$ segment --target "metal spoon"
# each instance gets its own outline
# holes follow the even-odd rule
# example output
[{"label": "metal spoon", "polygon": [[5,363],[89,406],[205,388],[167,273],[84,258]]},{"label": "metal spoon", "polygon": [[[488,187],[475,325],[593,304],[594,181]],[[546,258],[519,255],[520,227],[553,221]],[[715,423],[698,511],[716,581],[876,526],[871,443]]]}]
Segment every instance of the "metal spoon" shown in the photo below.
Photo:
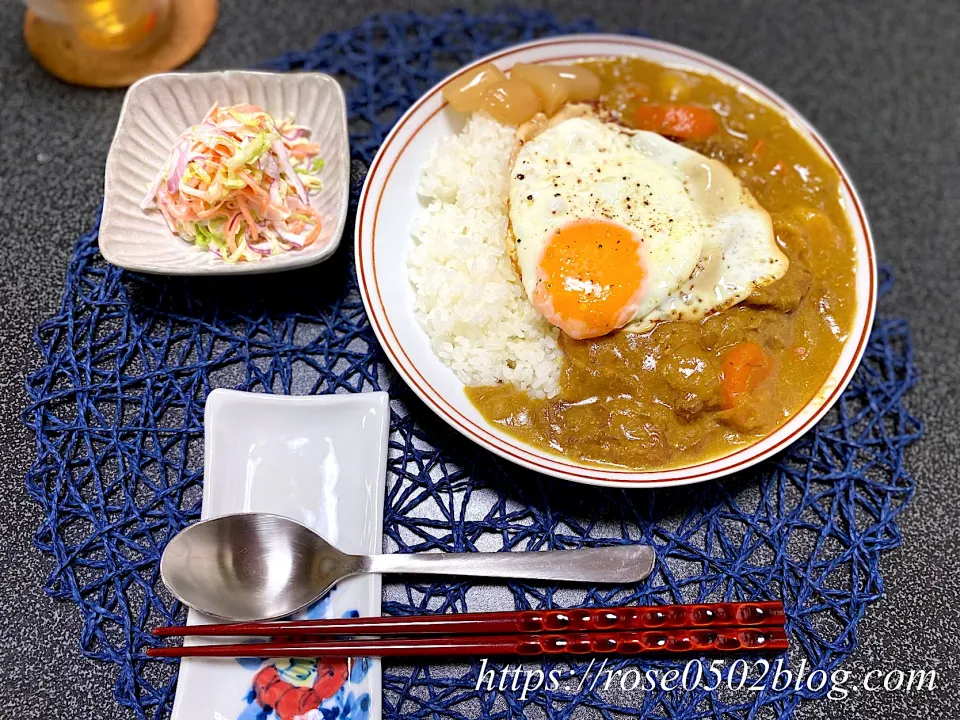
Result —
[{"label": "metal spoon", "polygon": [[650,546],[634,545],[560,551],[396,554],[362,556],[343,553],[310,528],[286,517],[263,513],[243,513],[205,520],[183,530],[170,541],[161,559],[160,572],[164,583],[179,600],[202,613],[225,619],[241,621],[281,618],[305,607],[324,595],[342,578],[363,573],[407,573],[621,584],[641,581],[651,573],[655,554]]}]

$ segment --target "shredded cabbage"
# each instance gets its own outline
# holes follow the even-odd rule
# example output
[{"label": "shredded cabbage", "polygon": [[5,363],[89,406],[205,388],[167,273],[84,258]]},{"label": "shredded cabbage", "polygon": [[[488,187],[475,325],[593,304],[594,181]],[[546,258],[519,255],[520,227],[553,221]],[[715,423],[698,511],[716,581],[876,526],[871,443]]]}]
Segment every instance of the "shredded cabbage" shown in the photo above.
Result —
[{"label": "shredded cabbage", "polygon": [[319,174],[324,166],[319,145],[309,140],[309,129],[295,124],[292,117],[278,123],[258,106],[243,105],[221,108],[215,103],[201,123],[186,130],[176,142],[167,161],[140,204],[143,210],[157,207],[172,232],[187,241],[212,252],[227,262],[254,261],[290,250],[302,249],[316,242],[322,230],[322,217],[310,204],[308,192],[323,188]]}]

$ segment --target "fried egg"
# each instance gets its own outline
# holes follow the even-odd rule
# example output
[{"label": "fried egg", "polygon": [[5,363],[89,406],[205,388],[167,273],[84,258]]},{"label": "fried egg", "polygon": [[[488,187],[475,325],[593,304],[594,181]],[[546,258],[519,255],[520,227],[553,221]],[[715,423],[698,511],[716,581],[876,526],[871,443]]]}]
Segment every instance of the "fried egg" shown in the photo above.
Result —
[{"label": "fried egg", "polygon": [[628,130],[592,116],[571,118],[548,128],[520,147],[509,180],[509,218],[516,245],[517,266],[528,297],[545,318],[575,339],[598,337],[618,329],[643,333],[660,320],[698,318],[741,301],[755,288],[774,282],[786,272],[788,260],[776,245],[770,217],[726,166],[653,133]]}]

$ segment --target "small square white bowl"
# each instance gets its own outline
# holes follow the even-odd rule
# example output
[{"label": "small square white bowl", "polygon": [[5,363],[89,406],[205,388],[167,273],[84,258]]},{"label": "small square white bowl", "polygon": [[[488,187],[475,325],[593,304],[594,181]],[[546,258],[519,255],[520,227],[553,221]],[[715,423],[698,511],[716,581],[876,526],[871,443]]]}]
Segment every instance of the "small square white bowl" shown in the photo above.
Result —
[{"label": "small square white bowl", "polygon": [[[182,275],[243,274],[273,272],[315,264],[329,257],[338,247],[347,216],[350,168],[345,95],[335,79],[322,73],[274,73],[239,71],[202,73],[171,73],[148,76],[128,89],[106,163],[104,204],[99,235],[100,252],[109,263],[143,273]],[[139,204],[170,153],[175,141],[185,129],[200,122],[216,101],[223,106],[247,103],[256,104],[278,119],[294,114],[297,123],[310,127],[312,139],[320,144],[325,166],[321,174],[323,189],[310,195],[311,202],[325,220],[321,237],[310,247],[267,257],[256,262],[228,263],[172,234],[157,210],[142,210]]]}]

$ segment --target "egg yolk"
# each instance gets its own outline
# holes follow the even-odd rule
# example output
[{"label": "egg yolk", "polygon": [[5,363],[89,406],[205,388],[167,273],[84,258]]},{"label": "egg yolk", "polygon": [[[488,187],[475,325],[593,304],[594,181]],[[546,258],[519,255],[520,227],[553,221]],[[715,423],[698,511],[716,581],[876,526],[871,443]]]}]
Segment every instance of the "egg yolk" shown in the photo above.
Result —
[{"label": "egg yolk", "polygon": [[543,249],[538,267],[533,303],[548,320],[574,339],[583,339],[601,336],[621,327],[633,318],[645,274],[642,265],[639,240],[629,229],[619,224],[597,220],[577,220],[553,232]]}]

